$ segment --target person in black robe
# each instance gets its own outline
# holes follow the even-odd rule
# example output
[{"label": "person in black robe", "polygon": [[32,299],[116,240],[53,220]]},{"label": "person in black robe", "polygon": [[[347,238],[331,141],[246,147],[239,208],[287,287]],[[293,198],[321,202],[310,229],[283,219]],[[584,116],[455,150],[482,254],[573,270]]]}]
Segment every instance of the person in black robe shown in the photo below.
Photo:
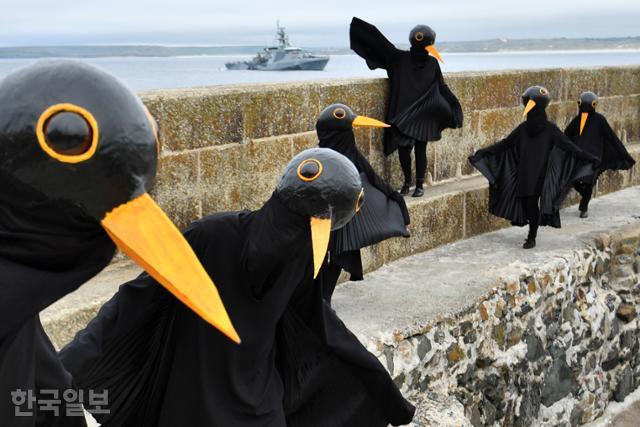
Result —
[{"label": "person in black robe", "polygon": [[[190,225],[184,234],[216,284],[243,341],[240,346],[235,346],[180,304],[145,274],[122,286],[114,297],[102,307],[97,316],[60,353],[61,360],[81,389],[110,390],[110,414],[97,418],[105,426],[173,426],[180,425],[225,426],[386,425],[396,419],[411,420],[412,407],[404,400],[380,363],[361,345],[323,301],[321,287],[314,284],[327,250],[331,229],[342,227],[354,214],[363,197],[359,174],[350,161],[332,150],[317,148],[302,152],[290,162],[271,198],[257,211],[229,212],[210,215]],[[307,372],[317,372],[315,363],[336,368],[321,378],[354,398],[380,410],[352,414],[353,407],[333,408],[322,406],[323,397],[331,398],[308,383],[301,381]],[[301,410],[312,400],[311,407],[324,409],[323,414],[310,418]],[[368,380],[374,384],[371,389],[364,387]],[[313,366],[306,363],[310,354]]]},{"label": "person in black robe", "polygon": [[581,197],[579,206],[580,218],[588,218],[588,207],[594,187],[600,174],[607,170],[626,170],[632,168],[635,162],[609,124],[606,118],[595,110],[598,102],[597,95],[592,92],[588,91],[581,94],[578,102],[579,114],[571,120],[565,131],[566,136],[582,149],[595,156],[600,160],[593,175],[580,178],[572,184]]},{"label": "person in black robe", "polygon": [[386,119],[391,127],[385,131],[384,146],[384,155],[389,155],[398,149],[400,163],[404,174],[404,184],[400,192],[404,195],[409,193],[412,180],[411,173],[411,151],[415,145],[416,185],[413,196],[418,198],[424,194],[423,186],[427,167],[427,157],[426,150],[427,142],[440,140],[442,130],[448,128],[461,128],[463,123],[463,114],[461,106],[457,98],[445,83],[437,59],[442,60],[434,45],[436,34],[431,28],[425,25],[418,25],[411,30],[409,37],[411,47],[409,51],[399,50],[374,26],[354,16],[350,28],[350,47],[365,60],[370,69],[382,68],[387,71],[390,89]]},{"label": "person in black robe", "polygon": [[329,303],[340,274],[343,269],[350,274],[350,280],[363,280],[363,274],[360,249],[395,236],[409,237],[407,226],[410,222],[409,213],[403,196],[396,191],[379,176],[356,146],[353,127],[389,127],[385,123],[367,117],[354,114],[351,108],[343,104],[332,104],[322,111],[316,123],[316,129],[320,147],[332,149],[342,154],[352,161],[360,175],[367,201],[354,218],[344,227],[331,233],[330,245],[326,264],[321,271],[323,282],[324,297]]},{"label": "person in black robe", "polygon": [[[115,248],[113,241],[155,275],[166,286],[179,292],[185,301],[196,300],[194,306],[210,319],[221,319],[220,324],[228,323],[227,333],[234,333],[212,283],[183,237],[146,192],[155,175],[158,151],[158,141],[155,125],[141,101],[113,77],[93,67],[74,61],[43,61],[15,72],[0,83],[0,266],[0,426],[85,426],[84,415],[73,392],[71,378],[58,359],[57,354],[39,319],[39,312],[92,278],[111,261]],[[163,245],[174,248],[169,257],[155,250]],[[212,304],[197,303],[202,296],[214,297]],[[212,288],[198,292],[207,283]],[[172,274],[179,269],[181,276]],[[212,307],[222,312],[211,312]]]},{"label": "person in black robe", "polygon": [[561,224],[559,212],[562,203],[574,181],[593,173],[593,167],[597,159],[574,144],[551,122],[547,118],[545,110],[550,101],[549,92],[542,86],[532,86],[525,91],[522,98],[525,109],[526,120],[510,133],[506,138],[492,146],[479,150],[469,158],[470,162],[487,178],[490,184],[489,209],[492,214],[510,220],[513,225],[522,226],[529,224],[529,232],[523,248],[528,249],[535,248],[538,225],[560,228]]}]

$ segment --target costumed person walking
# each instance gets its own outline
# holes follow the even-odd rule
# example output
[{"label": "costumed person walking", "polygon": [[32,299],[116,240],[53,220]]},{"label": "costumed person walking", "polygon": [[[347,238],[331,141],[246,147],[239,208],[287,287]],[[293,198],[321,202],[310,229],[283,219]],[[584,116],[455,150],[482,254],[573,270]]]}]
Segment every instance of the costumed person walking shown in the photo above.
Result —
[{"label": "costumed person walking", "polygon": [[595,111],[599,99],[595,93],[588,91],[582,93],[578,101],[579,114],[573,118],[564,132],[577,146],[598,158],[599,162],[593,175],[581,178],[573,183],[575,190],[582,196],[579,206],[580,218],[588,218],[588,208],[594,187],[600,174],[607,170],[626,170],[632,168],[635,162],[609,124],[605,116]]},{"label": "costumed person walking", "polygon": [[487,148],[481,149],[469,158],[470,162],[487,178],[490,184],[489,211],[493,214],[511,221],[513,225],[522,226],[529,224],[529,232],[523,248],[530,249],[536,247],[536,238],[539,225],[561,228],[559,210],[573,182],[592,174],[597,158],[577,147],[548,119],[545,110],[550,101],[549,91],[542,86],[532,86],[525,91],[522,98],[526,120],[515,129],[503,140]]},{"label": "costumed person walking", "polygon": [[332,149],[347,157],[356,167],[360,175],[366,198],[366,202],[352,220],[340,229],[332,232],[326,264],[322,269],[319,280],[322,284],[324,297],[330,303],[339,275],[343,269],[350,274],[350,280],[363,280],[363,273],[360,249],[396,236],[409,237],[407,226],[410,222],[409,213],[403,196],[386,183],[374,170],[365,157],[356,146],[353,128],[360,127],[385,128],[389,126],[383,122],[354,114],[351,108],[343,104],[332,104],[322,111],[316,123],[316,129],[320,147]]},{"label": "costumed person walking", "polygon": [[[173,426],[180,425],[225,426],[365,425],[369,426],[406,423],[412,418],[413,407],[405,401],[380,363],[367,351],[328,307],[314,281],[325,257],[331,230],[342,227],[352,218],[362,201],[363,194],[359,174],[349,159],[331,150],[318,148],[302,152],[290,162],[270,199],[258,211],[218,213],[204,218],[188,227],[184,235],[217,285],[242,340],[242,345],[236,346],[180,304],[145,274],[122,286],[114,297],[102,307],[97,316],[59,355],[81,389],[110,390],[110,413],[97,419],[104,426]],[[329,388],[316,394],[308,393],[308,375],[318,364],[333,368],[321,377],[354,400],[368,403],[365,411],[360,412],[346,400],[343,407],[326,407],[323,403],[334,400]],[[299,411],[307,406],[325,411],[321,414]],[[304,356],[313,352],[312,364]]]},{"label": "costumed person walking", "polygon": [[463,112],[458,100],[444,81],[438,60],[443,60],[434,45],[436,34],[431,28],[425,25],[419,25],[413,28],[408,36],[411,46],[409,51],[399,50],[374,26],[354,16],[350,28],[350,38],[351,48],[365,60],[370,69],[382,68],[387,71],[390,89],[386,120],[391,126],[385,133],[384,144],[384,153],[388,156],[397,149],[404,178],[404,183],[400,192],[404,195],[409,193],[412,181],[411,170],[411,151],[415,146],[416,184],[413,196],[418,197],[422,196],[427,167],[427,157],[426,150],[428,142],[440,140],[442,130],[448,128],[461,128],[463,123]]},{"label": "costumed person walking", "polygon": [[93,277],[109,263],[116,249],[112,240],[126,253],[154,275],[158,281],[206,319],[229,335],[237,338],[215,288],[184,238],[146,192],[155,176],[159,144],[156,125],[140,99],[114,78],[101,70],[75,61],[43,61],[15,72],[0,82],[0,271],[0,422],[3,426],[85,426],[84,415],[73,394],[71,378],[58,359],[57,354],[39,319],[39,312]]}]

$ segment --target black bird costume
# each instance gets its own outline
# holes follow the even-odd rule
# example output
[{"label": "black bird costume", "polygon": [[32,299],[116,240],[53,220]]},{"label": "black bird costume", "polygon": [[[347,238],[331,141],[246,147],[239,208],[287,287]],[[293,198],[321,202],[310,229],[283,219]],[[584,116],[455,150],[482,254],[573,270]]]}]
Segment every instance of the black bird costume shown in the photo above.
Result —
[{"label": "black bird costume", "polygon": [[392,188],[379,176],[356,146],[353,127],[389,127],[384,123],[367,117],[355,115],[349,106],[341,104],[332,104],[322,111],[316,124],[316,129],[320,147],[332,149],[342,154],[352,161],[360,174],[367,201],[354,218],[344,227],[331,233],[331,237],[327,262],[321,272],[325,297],[329,303],[342,268],[350,274],[350,280],[363,280],[363,275],[360,249],[395,236],[410,237],[406,226],[411,222],[403,196]]},{"label": "black bird costume", "polygon": [[574,182],[574,187],[581,196],[579,208],[580,215],[583,219],[588,216],[588,205],[592,195],[593,188],[600,174],[607,170],[626,170],[632,168],[635,162],[610,126],[606,118],[601,114],[595,111],[598,102],[597,95],[592,92],[588,91],[581,94],[578,102],[579,114],[570,122],[565,131],[566,136],[570,138],[577,146],[595,156],[600,160],[593,175],[581,178]]},{"label": "black bird costume", "polygon": [[534,247],[539,225],[561,228],[559,209],[574,180],[593,174],[593,165],[597,158],[575,146],[552,122],[548,121],[545,110],[550,100],[548,90],[540,86],[532,86],[525,91],[522,98],[525,109],[526,120],[510,133],[506,138],[494,145],[477,151],[469,160],[490,182],[489,209],[492,214],[510,220],[514,225],[521,226],[529,224],[529,234],[523,248],[528,249]]},{"label": "black bird costume", "polygon": [[[62,426],[85,425],[83,414],[67,416],[63,394],[72,384],[41,324],[38,313],[94,276],[110,262],[115,249],[113,241],[194,309],[231,336],[237,337],[212,283],[183,237],[146,192],[155,175],[159,145],[156,124],[140,100],[113,77],[93,67],[72,61],[43,61],[9,75],[0,84],[0,275],[0,426]],[[37,399],[62,401],[56,409],[43,409],[35,402],[29,402],[28,411],[12,402],[11,392],[32,392]],[[204,296],[212,299],[207,303],[199,302]],[[29,411],[30,416],[15,416]]]},{"label": "black bird costume", "polygon": [[384,145],[384,155],[389,155],[398,149],[405,183],[401,192],[407,195],[411,182],[411,151],[415,145],[416,171],[416,191],[413,196],[421,196],[424,192],[422,188],[427,168],[426,147],[427,142],[440,140],[442,129],[462,127],[463,115],[461,105],[456,97],[445,83],[437,58],[441,60],[440,56],[434,45],[436,34],[431,28],[425,25],[418,25],[410,33],[409,38],[411,45],[410,51],[399,50],[374,26],[354,16],[350,28],[350,38],[351,48],[360,56],[365,59],[370,69],[382,68],[387,71],[390,89],[386,121],[392,126],[385,132]]},{"label": "black bird costume", "polygon": [[[191,225],[185,232],[185,236],[216,283],[243,340],[240,346],[234,345],[180,304],[145,274],[119,288],[118,292],[100,311],[97,316],[59,355],[81,389],[111,389],[110,414],[98,419],[105,426],[209,426],[376,425],[372,424],[335,424],[334,408],[325,408],[319,396],[306,392],[313,386],[301,382],[317,363],[331,364],[333,374],[321,377],[339,383],[341,389],[363,402],[380,397],[376,404],[386,407],[406,404],[389,379],[380,382],[384,369],[360,344],[322,300],[321,288],[312,283],[325,257],[331,229],[343,226],[354,214],[363,197],[358,171],[345,157],[330,150],[317,148],[303,152],[291,161],[271,198],[257,211],[213,214]],[[363,387],[357,375],[375,379],[389,391],[381,396]],[[326,410],[318,419],[309,418],[300,409],[313,400],[312,407]],[[302,355],[313,354],[312,365]],[[379,418],[379,425],[386,425],[386,418]]]}]

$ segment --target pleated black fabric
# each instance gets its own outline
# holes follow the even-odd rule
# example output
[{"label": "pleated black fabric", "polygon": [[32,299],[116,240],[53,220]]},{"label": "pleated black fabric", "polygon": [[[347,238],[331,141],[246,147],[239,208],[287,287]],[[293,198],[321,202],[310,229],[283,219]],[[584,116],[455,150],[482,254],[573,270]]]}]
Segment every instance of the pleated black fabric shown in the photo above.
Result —
[{"label": "pleated black fabric", "polygon": [[[363,360],[372,357],[354,337],[336,349],[321,335],[306,336],[293,347],[279,344],[296,340],[297,332],[310,326],[282,321],[288,311],[305,312],[299,304],[323,303],[320,294],[310,294],[309,300],[293,296],[302,289],[314,289],[309,220],[288,210],[275,194],[259,211],[215,214],[192,224],[184,234],[218,288],[232,321],[243,341],[241,345],[234,344],[175,299],[146,274],[122,286],[114,297],[59,355],[80,389],[110,389],[110,414],[98,419],[104,426],[287,426],[285,402],[297,401],[303,406],[308,396],[305,386],[292,389],[282,363],[276,363],[276,357],[288,359],[286,366],[294,370],[296,362],[304,365],[310,354],[328,355],[341,366],[339,372],[357,370],[361,361],[342,358],[341,351],[358,353]],[[318,320],[333,333],[344,333],[345,326],[334,318]],[[347,393],[360,394],[362,399],[373,399],[366,389],[348,389]],[[325,417],[330,420],[333,408],[325,408]],[[339,377],[324,376],[330,384]],[[394,405],[405,405],[403,399]],[[385,372],[381,365],[378,372]]]},{"label": "pleated black fabric", "polygon": [[0,271],[1,283],[0,294],[0,418],[3,426],[72,426],[85,424],[82,417],[66,417],[65,405],[60,406],[61,416],[55,418],[52,412],[37,411],[37,404],[33,417],[14,417],[15,411],[9,392],[19,389],[32,391],[37,394],[43,390],[58,390],[59,396],[71,386],[71,379],[58,360],[52,344],[43,329],[38,316],[39,312],[63,296],[73,291],[104,268],[112,258],[115,248],[99,225],[75,206],[59,201],[52,201],[28,188],[0,170]]},{"label": "pleated black fabric", "polygon": [[289,332],[279,338],[279,364],[286,390],[293,390],[285,393],[285,409],[288,427],[329,426],[380,426],[409,424],[416,410],[401,394],[380,362],[361,345],[354,345],[358,339],[350,332],[323,298],[322,280],[320,275],[312,287],[299,287],[292,297],[292,301],[281,322],[281,330]]},{"label": "pleated black fabric", "polygon": [[[351,280],[362,280],[363,275],[360,249],[393,237],[410,237],[406,226],[411,222],[404,198],[376,173],[368,161],[357,148],[353,132],[350,130],[318,131],[319,147],[332,149],[344,155],[352,161],[360,173],[365,196],[365,202],[360,211],[347,225],[336,231],[332,232],[329,249],[329,263],[334,264],[348,272],[351,276]],[[325,290],[328,291],[327,297],[329,301],[335,285],[331,287],[329,277],[325,277]],[[329,274],[333,277],[337,280],[337,275]]]},{"label": "pleated black fabric", "polygon": [[565,134],[579,147],[600,159],[596,172],[593,176],[584,178],[585,182],[595,183],[599,175],[606,170],[628,170],[636,163],[628,152],[625,147],[602,114],[595,112],[591,112],[588,116],[581,136],[579,131],[580,123],[580,114],[573,118],[565,130]]},{"label": "pleated black fabric", "polygon": [[444,128],[456,126],[451,122],[453,115],[452,108],[440,93],[439,85],[432,85],[426,93],[405,110],[390,120],[390,124],[394,125],[402,134],[414,140],[423,141],[436,141],[441,139],[441,133]]},{"label": "pleated black fabric", "polygon": [[440,139],[442,130],[446,128],[458,128],[462,126],[463,114],[459,101],[445,83],[438,62],[422,48],[405,51],[397,49],[375,26],[357,18],[353,18],[350,28],[350,47],[360,56],[365,59],[370,69],[381,68],[387,71],[390,88],[386,121],[393,125],[393,131],[385,132],[384,151],[387,156],[399,147],[413,144],[412,140],[435,141]]},{"label": "pleated black fabric", "polygon": [[[478,151],[468,159],[490,182],[489,210],[492,214],[509,220],[515,225],[522,226],[528,224],[522,203],[523,197],[540,196],[541,225],[547,225],[558,228],[561,226],[559,210],[563,201],[575,180],[593,173],[596,158],[577,147],[552,123],[545,120],[541,125],[538,120],[533,126],[522,123],[505,139],[494,145]],[[520,184],[523,179],[528,183],[525,187]]]},{"label": "pleated black fabric", "polygon": [[343,252],[359,250],[392,237],[410,237],[405,224],[402,210],[398,203],[390,199],[383,193],[371,184],[363,172],[361,178],[366,197],[366,201],[360,210],[348,224],[335,232],[335,240],[334,251],[336,255]]}]

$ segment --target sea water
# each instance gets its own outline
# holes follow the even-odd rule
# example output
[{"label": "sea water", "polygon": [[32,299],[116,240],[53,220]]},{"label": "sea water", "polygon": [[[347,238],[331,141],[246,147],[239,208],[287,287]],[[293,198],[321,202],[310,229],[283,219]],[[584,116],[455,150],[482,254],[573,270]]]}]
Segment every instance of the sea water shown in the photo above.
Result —
[{"label": "sea water", "polygon": [[[204,86],[229,84],[264,83],[326,79],[385,76],[384,70],[369,70],[363,60],[354,54],[333,55],[324,71],[285,71],[279,72],[236,70],[226,70],[224,63],[232,61],[248,60],[252,56],[138,57],[87,58],[82,60],[100,67],[115,75],[135,90],[142,90]],[[445,63],[440,66],[444,72],[555,68],[627,65],[640,65],[640,50],[612,50],[610,51],[546,51],[474,53],[443,53]],[[0,78],[19,68],[37,61],[36,59],[0,59]]]}]

